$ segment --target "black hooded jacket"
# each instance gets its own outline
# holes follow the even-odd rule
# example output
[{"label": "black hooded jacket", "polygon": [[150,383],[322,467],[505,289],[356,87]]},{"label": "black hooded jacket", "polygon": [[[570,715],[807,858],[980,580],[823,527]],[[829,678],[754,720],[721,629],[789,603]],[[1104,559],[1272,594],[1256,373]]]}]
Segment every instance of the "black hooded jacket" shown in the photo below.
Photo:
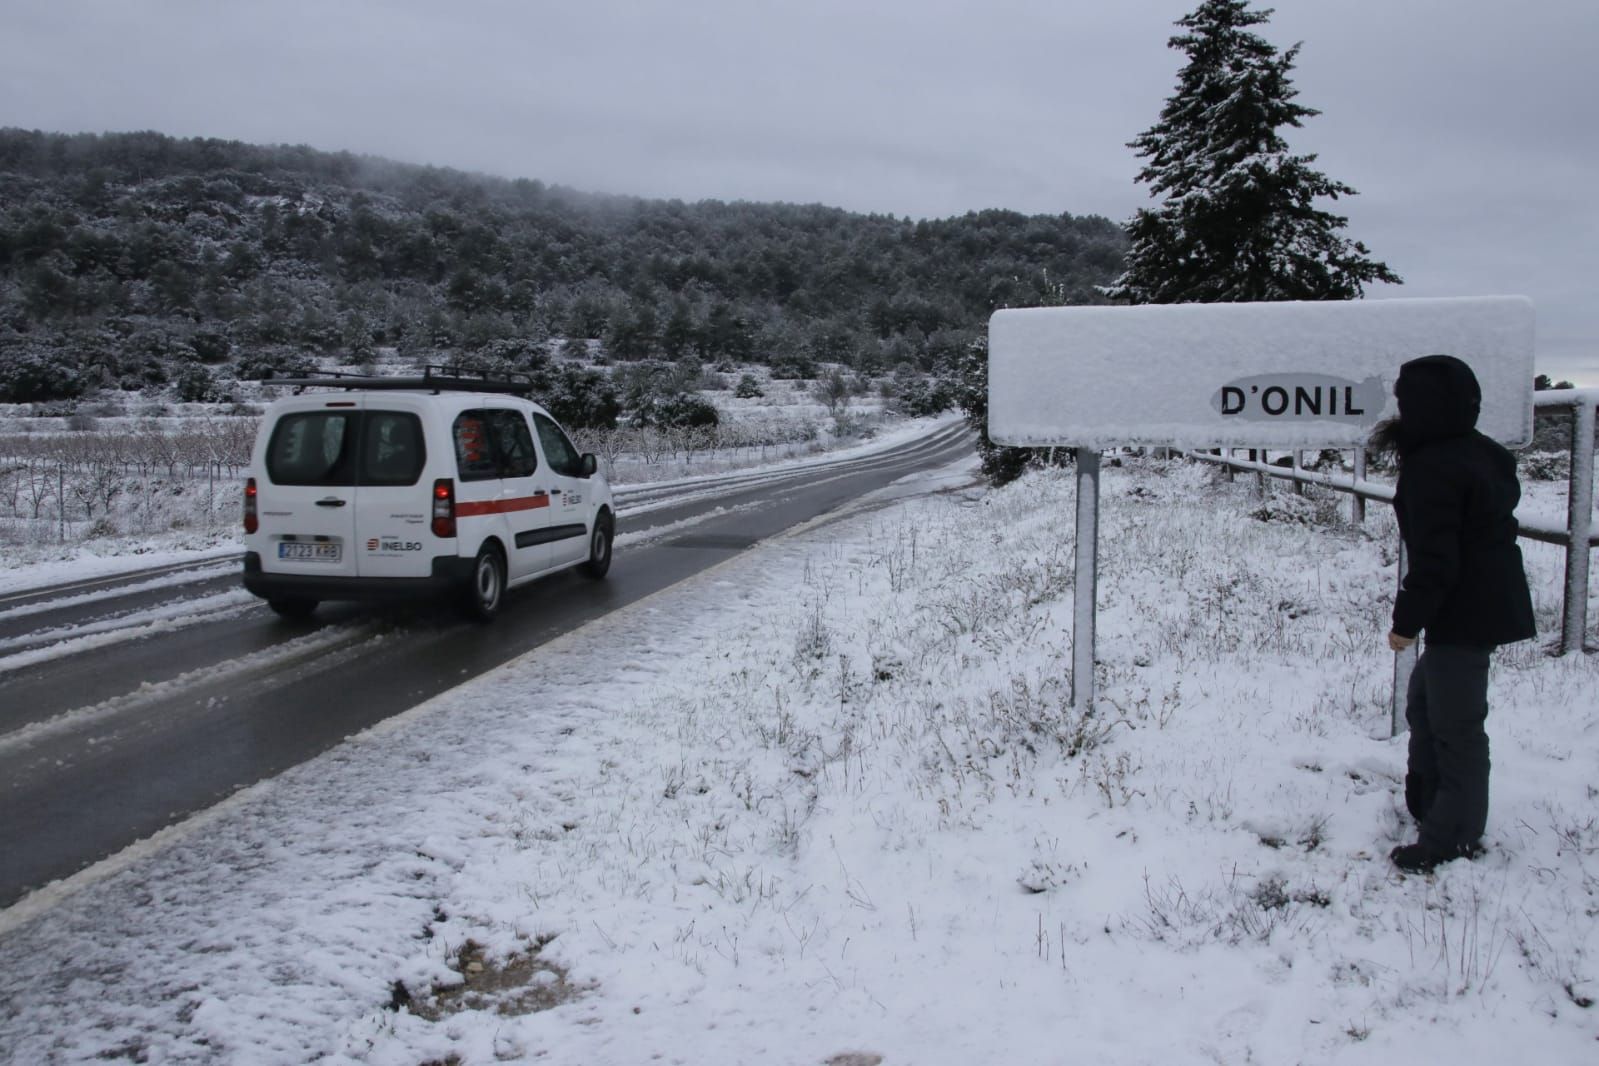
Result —
[{"label": "black hooded jacket", "polygon": [[1409,558],[1409,569],[1394,605],[1392,629],[1399,636],[1414,637],[1425,629],[1429,643],[1487,647],[1528,639],[1535,635],[1533,609],[1517,540],[1518,525],[1513,513],[1521,495],[1514,459],[1504,447],[1475,430],[1482,395],[1476,378],[1465,362],[1447,355],[1431,355],[1404,363],[1394,389],[1400,410],[1398,433],[1400,472],[1394,502],[1400,530]]}]

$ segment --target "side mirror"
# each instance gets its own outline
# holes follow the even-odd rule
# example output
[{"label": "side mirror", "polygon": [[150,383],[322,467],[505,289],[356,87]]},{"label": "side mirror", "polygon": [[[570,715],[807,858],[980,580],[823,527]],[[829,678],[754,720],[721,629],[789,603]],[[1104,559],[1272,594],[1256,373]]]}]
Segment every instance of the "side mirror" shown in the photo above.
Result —
[{"label": "side mirror", "polygon": [[591,453],[585,453],[580,457],[582,476],[586,478],[594,476],[598,467],[596,456]]}]

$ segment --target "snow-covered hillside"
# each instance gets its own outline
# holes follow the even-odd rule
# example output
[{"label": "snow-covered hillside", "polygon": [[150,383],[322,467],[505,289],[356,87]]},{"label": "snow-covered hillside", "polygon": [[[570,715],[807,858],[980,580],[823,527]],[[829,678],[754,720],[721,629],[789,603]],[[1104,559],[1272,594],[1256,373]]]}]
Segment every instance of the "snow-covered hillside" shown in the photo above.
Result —
[{"label": "snow-covered hillside", "polygon": [[[1395,533],[1384,507],[1359,530],[1340,524],[1341,496],[1254,498],[1252,482],[1186,463],[1138,460],[1105,470],[1097,707],[1085,717],[1066,706],[1071,647],[1072,477],[1057,470],[988,492],[953,470],[940,493],[868,503],[755,550],[452,691],[124,857],[91,883],[48,890],[0,917],[0,1044],[17,1062],[436,1063],[1246,1063],[1586,1061],[1598,1046],[1599,767],[1599,661],[1516,645],[1497,656],[1491,691],[1495,781],[1486,857],[1422,878],[1397,875],[1385,853],[1412,834],[1400,795],[1404,741],[1389,739],[1387,624]],[[1560,553],[1526,545],[1542,629],[1557,629]]]}]

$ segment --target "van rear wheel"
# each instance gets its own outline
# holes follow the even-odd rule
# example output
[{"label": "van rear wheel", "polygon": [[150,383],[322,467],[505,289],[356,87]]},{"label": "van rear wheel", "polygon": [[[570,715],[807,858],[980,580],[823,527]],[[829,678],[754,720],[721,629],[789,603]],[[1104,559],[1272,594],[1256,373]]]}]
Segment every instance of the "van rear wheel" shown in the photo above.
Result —
[{"label": "van rear wheel", "polygon": [[318,605],[318,600],[304,597],[282,597],[267,600],[267,607],[279,616],[286,619],[299,620],[309,617]]},{"label": "van rear wheel", "polygon": [[469,616],[480,621],[491,621],[497,614],[502,604],[506,582],[506,566],[504,558],[496,545],[488,544],[481,548],[475,559],[470,580],[462,606]]}]

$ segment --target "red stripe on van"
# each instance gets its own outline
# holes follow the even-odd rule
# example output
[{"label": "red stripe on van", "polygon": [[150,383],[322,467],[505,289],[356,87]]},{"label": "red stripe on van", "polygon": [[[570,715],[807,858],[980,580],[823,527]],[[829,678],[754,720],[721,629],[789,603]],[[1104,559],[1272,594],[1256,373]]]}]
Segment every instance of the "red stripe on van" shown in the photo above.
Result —
[{"label": "red stripe on van", "polygon": [[550,503],[550,497],[545,495],[484,501],[458,501],[455,506],[455,513],[458,518],[522,511],[548,507]]}]

